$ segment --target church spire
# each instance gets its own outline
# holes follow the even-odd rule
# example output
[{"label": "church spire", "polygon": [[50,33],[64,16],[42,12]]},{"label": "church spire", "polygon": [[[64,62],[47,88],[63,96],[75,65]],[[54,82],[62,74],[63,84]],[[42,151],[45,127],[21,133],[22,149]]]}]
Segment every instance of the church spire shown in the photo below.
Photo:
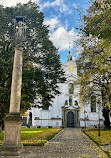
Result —
[{"label": "church spire", "polygon": [[70,47],[71,49],[70,45],[71,43],[69,41],[69,53],[70,51]]},{"label": "church spire", "polygon": [[70,44],[72,43],[69,43],[69,50],[68,61],[72,60],[72,57],[70,53]]}]

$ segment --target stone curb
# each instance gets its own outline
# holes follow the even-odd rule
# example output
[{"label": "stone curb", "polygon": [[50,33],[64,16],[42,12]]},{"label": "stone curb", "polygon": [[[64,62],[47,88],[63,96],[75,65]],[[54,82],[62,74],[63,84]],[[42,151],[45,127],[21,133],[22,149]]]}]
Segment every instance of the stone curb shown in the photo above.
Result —
[{"label": "stone curb", "polygon": [[49,143],[54,139],[61,133],[65,130],[63,129],[58,133],[51,139],[45,143],[44,144],[43,146],[47,145]]}]

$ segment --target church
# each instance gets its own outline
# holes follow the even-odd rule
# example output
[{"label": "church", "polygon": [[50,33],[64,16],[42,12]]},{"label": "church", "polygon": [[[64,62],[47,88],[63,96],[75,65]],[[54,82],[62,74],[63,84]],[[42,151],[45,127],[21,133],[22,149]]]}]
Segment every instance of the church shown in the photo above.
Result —
[{"label": "church", "polygon": [[100,120],[100,125],[103,126],[103,120],[102,111],[101,107],[99,110],[99,106],[96,101],[96,96],[91,96],[90,101],[84,104],[84,105],[80,103],[79,89],[80,89],[79,85],[74,85],[74,81],[78,81],[77,68],[76,62],[72,60],[72,57],[69,51],[69,54],[68,59],[66,63],[62,64],[62,68],[64,69],[65,73],[66,80],[65,83],[59,83],[58,85],[61,93],[60,95],[56,95],[54,99],[53,100],[52,106],[49,107],[37,108],[32,107],[30,111],[29,109],[28,112],[27,117],[24,117],[25,123],[22,124],[28,124],[26,125],[30,124],[32,126],[30,127],[39,128],[53,128],[57,127],[70,128],[75,128],[82,127],[80,128],[93,127],[98,127],[98,123]]}]

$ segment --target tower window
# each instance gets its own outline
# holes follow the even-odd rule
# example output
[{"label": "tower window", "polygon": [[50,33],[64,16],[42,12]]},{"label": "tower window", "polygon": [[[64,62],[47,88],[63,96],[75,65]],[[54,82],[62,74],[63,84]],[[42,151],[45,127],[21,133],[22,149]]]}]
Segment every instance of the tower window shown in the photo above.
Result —
[{"label": "tower window", "polygon": [[74,86],[71,82],[69,85],[69,94],[73,94],[74,88]]},{"label": "tower window", "polygon": [[91,96],[91,112],[96,112],[96,96]]}]

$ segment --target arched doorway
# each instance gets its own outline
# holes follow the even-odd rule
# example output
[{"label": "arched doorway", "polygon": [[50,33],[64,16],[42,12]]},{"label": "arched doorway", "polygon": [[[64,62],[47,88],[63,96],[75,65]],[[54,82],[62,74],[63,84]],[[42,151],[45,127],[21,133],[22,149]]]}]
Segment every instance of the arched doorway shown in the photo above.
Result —
[{"label": "arched doorway", "polygon": [[74,113],[71,111],[67,113],[67,127],[71,127],[69,128],[74,127]]},{"label": "arched doorway", "polygon": [[29,113],[29,118],[28,127],[30,128],[31,125],[32,127],[32,112]]}]

